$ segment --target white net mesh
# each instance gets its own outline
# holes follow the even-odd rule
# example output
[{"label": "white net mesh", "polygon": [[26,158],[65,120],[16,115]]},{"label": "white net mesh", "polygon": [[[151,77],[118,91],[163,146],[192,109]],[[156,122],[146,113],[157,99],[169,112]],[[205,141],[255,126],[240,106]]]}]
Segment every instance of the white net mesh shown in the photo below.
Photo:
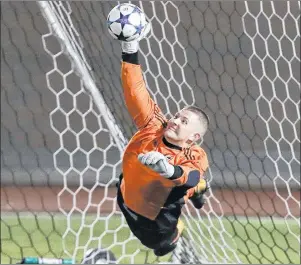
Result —
[{"label": "white net mesh", "polygon": [[[86,150],[81,144],[86,145],[89,138],[95,137],[98,132],[109,134],[108,130],[103,129],[104,125],[98,122],[99,130],[93,134],[85,124],[87,114],[92,113],[94,117],[98,117],[93,107],[92,97],[89,98],[89,106],[85,112],[79,112],[75,103],[67,114],[64,110],[67,105],[63,100],[61,96],[64,92],[71,96],[68,83],[65,88],[55,93],[58,107],[51,114],[52,127],[59,135],[61,139],[66,135],[75,137],[79,137],[79,145],[72,145],[77,148],[71,152],[66,147],[67,138],[61,141],[61,148],[54,154],[55,164],[66,180],[67,184],[59,195],[59,203],[61,197],[68,193],[78,198],[78,193],[84,191],[91,195],[98,185],[108,188],[117,175],[114,163],[111,163],[114,170],[107,172],[101,171],[104,166],[110,166],[110,161],[105,159],[98,162],[102,165],[98,168],[88,164],[93,158],[88,154],[97,151],[106,156],[107,149],[100,149],[100,143],[96,142]],[[170,115],[184,106],[196,104],[192,88],[186,81],[184,70],[187,60],[183,47],[179,41],[175,30],[180,20],[177,8],[172,2],[160,4],[165,13],[171,12],[174,22],[167,17],[162,22],[161,30],[163,35],[159,40],[155,33],[150,37],[157,41],[160,51],[156,60],[150,48],[150,41],[148,41],[146,50],[141,52],[147,65],[152,59],[158,69],[158,74],[149,66],[145,72],[146,83],[149,88],[156,89],[151,91],[153,96],[158,101],[162,100],[166,109],[165,113]],[[58,72],[65,80],[70,74],[74,74],[74,70],[70,69],[69,73],[62,73],[57,63],[57,57],[63,54],[63,49],[58,53],[50,52],[47,48],[47,37],[60,34],[60,30],[66,32],[65,37],[69,33],[68,40],[78,51],[82,59],[86,62],[79,39],[74,37],[77,33],[71,19],[59,19],[70,15],[71,6],[67,4],[52,2],[49,6],[42,4],[43,8],[52,12],[58,19],[50,22],[52,26],[58,32],[51,32],[43,36],[44,46],[54,60],[54,70],[47,73],[47,79],[50,86],[53,73]],[[218,230],[212,220],[209,211],[207,222],[218,232],[214,239],[210,238],[210,226],[208,238],[204,235],[199,236],[202,231],[199,223],[201,219],[197,220],[196,225],[191,225],[192,221],[188,218],[190,237],[197,241],[201,247],[209,244],[209,248],[198,248],[198,252],[202,253],[202,260],[225,261],[231,261],[233,254],[239,260],[232,248],[232,244],[227,244],[225,237],[230,238],[223,226],[222,222],[218,223],[223,228]],[[75,241],[70,251],[68,248],[66,253],[74,258],[78,255],[78,251],[82,249],[86,252],[91,241],[97,240],[99,246],[104,245],[101,238],[112,232],[116,236],[116,230],[105,229],[101,235],[93,236],[83,244],[76,241],[82,234],[82,227],[76,230],[69,226],[62,239]],[[87,210],[91,207],[99,207],[99,204],[89,201],[85,209],[77,208],[76,205],[67,213],[62,206],[62,211],[71,220],[76,214],[80,214],[83,221],[82,225],[92,232],[95,224],[102,219],[107,225],[110,221],[109,216],[103,217],[96,216],[93,224],[86,224]],[[88,89],[84,89],[85,72],[78,71],[81,78],[81,90],[73,95],[72,102],[79,102],[78,97],[88,97],[87,93]],[[101,176],[96,181],[92,189],[85,188],[82,182],[86,176]],[[80,187],[75,192],[70,191],[67,180],[71,178],[79,178]],[[59,120],[53,116],[58,114],[63,115],[66,122],[64,129],[57,129],[53,122]],[[128,239],[123,237],[121,242],[112,242],[112,245],[106,246],[110,249],[119,245],[128,245]],[[62,162],[64,158],[69,160],[69,166],[62,170],[58,164]],[[111,181],[103,185],[98,183],[103,181],[103,175],[111,177]],[[75,160],[88,162],[80,168],[74,164]],[[162,52],[164,46],[171,50],[170,57]],[[149,18],[151,22],[158,21],[155,11],[153,17]],[[121,254],[120,260],[129,255],[124,250]],[[182,63],[177,60],[175,49],[178,56],[183,58]],[[76,127],[82,125],[77,131],[72,128],[73,123]],[[100,114],[105,116],[108,110],[104,109]],[[166,85],[167,91],[163,90],[162,82]],[[215,214],[213,218],[221,218],[221,215]],[[80,139],[81,135],[87,135],[86,139]],[[166,23],[173,33],[164,26]],[[131,252],[132,261],[136,259]],[[153,2],[151,9],[156,10]],[[76,115],[77,119],[72,119],[72,115]],[[111,138],[110,145],[115,146]],[[115,208],[113,208],[111,214],[115,214]],[[196,210],[194,214],[199,214]],[[203,221],[203,226],[207,225]],[[60,37],[64,38],[63,33]],[[163,96],[164,92],[168,95]],[[104,199],[110,200],[110,197]],[[203,240],[207,241],[205,245]]]},{"label": "white net mesh", "polygon": [[[260,93],[256,100],[256,104],[259,116],[265,123],[267,134],[263,139],[266,154],[268,159],[273,163],[275,170],[275,174],[273,180],[273,185],[276,193],[284,203],[285,207],[284,219],[291,221],[287,223],[288,227],[294,223],[300,226],[300,217],[295,216],[292,212],[292,203],[296,208],[300,208],[300,198],[292,193],[294,185],[300,186],[300,152],[300,63],[300,2],[294,3],[287,2],[278,4],[272,2],[268,4],[260,3],[254,4],[246,2],[246,12],[243,17],[243,22],[245,33],[251,40],[253,52],[249,59],[251,73],[258,83]],[[289,228],[290,233],[300,242],[300,238]]]},{"label": "white net mesh", "polygon": [[[149,91],[168,117],[186,105],[196,105],[206,109],[212,123],[203,143],[211,164],[207,176],[213,186],[207,196],[207,205],[199,212],[188,203],[182,216],[186,224],[186,234],[172,259],[176,261],[211,263],[300,263],[300,168],[300,70],[299,31],[300,3],[288,2],[249,3],[243,2],[131,2],[140,6],[152,23],[152,32],[146,40],[141,42],[140,59]],[[6,4],[2,24],[4,30],[3,75],[4,112],[9,119],[1,121],[1,129],[4,133],[3,141],[2,175],[6,184],[0,210],[16,215],[1,220],[1,240],[5,245],[0,255],[9,263],[28,255],[41,256],[70,257],[79,262],[89,248],[105,247],[113,251],[120,263],[153,263],[159,261],[133,237],[116,205],[114,184],[121,170],[121,155],[126,142],[136,130],[125,108],[120,81],[120,43],[112,40],[107,32],[105,20],[108,13],[118,2],[63,2],[57,1],[26,4]],[[23,105],[36,116],[40,109],[36,107],[37,98],[28,93],[27,86],[45,99],[41,104],[50,118],[51,133],[45,130],[40,134],[47,139],[58,139],[23,149],[14,143],[14,131],[20,127],[22,132],[26,120],[25,110],[21,115],[11,93],[21,90],[19,94],[34,100]],[[34,53],[35,60],[28,60],[28,65],[20,64],[22,69],[27,69],[33,81],[29,82],[20,74],[13,74],[14,65],[8,54],[20,54],[19,59]],[[38,142],[37,132],[42,120],[24,128],[26,137]],[[47,26],[37,30],[38,34],[31,34],[32,27],[27,25],[26,18],[38,26],[46,22]],[[48,166],[49,158],[39,146],[47,147],[54,158],[54,165]],[[31,53],[17,43],[23,34]],[[10,186],[17,186],[22,195],[18,198]],[[47,84],[37,82],[40,70]],[[45,52],[51,60],[40,60],[39,56]],[[27,187],[40,186],[35,189],[27,189],[20,186],[20,179]],[[60,186],[51,193],[44,186]],[[33,46],[31,39],[38,41],[44,48]],[[13,165],[14,157],[20,157],[21,164]],[[19,84],[17,90],[8,89],[15,83]],[[16,21],[11,21],[12,13],[18,14]],[[11,126],[14,116],[19,127]],[[35,206],[34,201],[42,201],[41,206]],[[23,213],[30,212],[27,222]],[[47,180],[46,184],[40,180],[42,175]],[[51,95],[44,91],[47,85]],[[25,202],[23,207],[19,207],[20,201]],[[40,65],[41,70],[30,65]],[[29,176],[27,183],[23,178]],[[43,18],[38,15],[42,10]],[[62,214],[54,215],[57,210]]]}]

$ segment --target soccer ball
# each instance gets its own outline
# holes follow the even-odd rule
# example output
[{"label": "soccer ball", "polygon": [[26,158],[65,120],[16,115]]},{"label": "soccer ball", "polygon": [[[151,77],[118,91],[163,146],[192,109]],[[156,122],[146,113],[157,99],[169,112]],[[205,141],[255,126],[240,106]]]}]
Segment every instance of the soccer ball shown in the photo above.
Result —
[{"label": "soccer ball", "polygon": [[113,38],[123,41],[133,41],[139,37],[146,24],[146,19],[145,15],[142,10],[138,7],[132,4],[127,3],[123,3],[116,6],[112,9],[108,15],[107,20],[108,31]]}]

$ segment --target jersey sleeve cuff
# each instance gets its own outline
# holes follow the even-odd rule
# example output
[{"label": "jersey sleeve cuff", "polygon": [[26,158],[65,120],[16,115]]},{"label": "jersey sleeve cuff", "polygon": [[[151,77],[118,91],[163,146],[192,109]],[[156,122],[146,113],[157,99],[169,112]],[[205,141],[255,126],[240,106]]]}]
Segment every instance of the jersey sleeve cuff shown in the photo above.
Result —
[{"label": "jersey sleeve cuff", "polygon": [[122,60],[125,62],[133,64],[139,65],[138,54],[138,52],[130,54],[126,53],[123,52],[122,55]]},{"label": "jersey sleeve cuff", "polygon": [[173,181],[177,186],[184,186],[188,188],[190,188],[194,187],[199,183],[200,179],[200,172],[197,170],[192,170],[187,173],[185,173],[183,169],[179,166],[174,166],[174,174],[169,179]]},{"label": "jersey sleeve cuff", "polygon": [[174,166],[174,174],[168,179],[173,180],[180,178],[183,174],[183,169],[179,166]]}]

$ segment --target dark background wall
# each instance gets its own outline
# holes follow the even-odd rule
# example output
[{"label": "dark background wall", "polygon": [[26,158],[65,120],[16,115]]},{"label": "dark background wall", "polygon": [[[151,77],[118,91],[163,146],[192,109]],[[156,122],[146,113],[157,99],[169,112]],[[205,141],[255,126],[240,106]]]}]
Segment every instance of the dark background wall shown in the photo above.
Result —
[{"label": "dark background wall", "polygon": [[[158,2],[145,2],[142,7],[152,21],[153,33],[148,40],[141,42],[141,63],[145,72],[145,78],[151,93],[168,116],[188,104],[194,104],[205,109],[211,120],[210,129],[204,140],[204,148],[208,154],[211,167],[207,174],[212,180],[212,186],[253,189],[291,186],[297,188],[300,181],[300,116],[298,107],[300,102],[300,64],[299,41],[296,19],[299,15],[298,3],[292,3],[287,17],[285,3],[275,2],[276,13],[271,12],[270,3],[263,5],[266,16],[273,16],[268,20],[260,10],[259,2],[249,3],[247,14],[244,2],[176,2],[164,5]],[[53,153],[59,169],[66,174],[67,185],[78,185],[82,182],[89,187],[96,182],[106,183],[113,180],[120,171],[120,154],[110,135],[102,116],[88,94],[84,93],[85,86],[73,71],[74,67],[54,37],[45,38],[45,43],[50,53],[57,56],[49,56],[44,49],[41,36],[49,30],[36,2],[1,2],[1,114],[1,182],[6,185],[63,185],[64,177],[54,168]],[[109,37],[105,22],[107,14],[116,3],[110,2],[71,2],[65,6],[67,11],[70,6],[72,11],[70,28],[76,29],[81,37],[85,56],[91,67],[91,72],[96,84],[125,136],[129,139],[136,130],[125,108],[119,76],[120,68],[120,44]],[[268,21],[272,24],[270,32]],[[285,35],[282,21],[285,26]]]}]

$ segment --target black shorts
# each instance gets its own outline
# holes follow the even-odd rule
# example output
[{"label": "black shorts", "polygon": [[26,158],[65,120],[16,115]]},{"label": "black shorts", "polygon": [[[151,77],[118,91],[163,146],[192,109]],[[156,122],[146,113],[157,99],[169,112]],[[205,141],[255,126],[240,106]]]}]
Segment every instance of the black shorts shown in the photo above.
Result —
[{"label": "black shorts", "polygon": [[162,229],[157,222],[144,217],[134,212],[127,207],[124,202],[121,191],[118,184],[117,199],[118,205],[124,216],[132,233],[140,240],[143,245],[151,249],[163,248],[172,243],[177,236],[178,232],[176,226]]}]

